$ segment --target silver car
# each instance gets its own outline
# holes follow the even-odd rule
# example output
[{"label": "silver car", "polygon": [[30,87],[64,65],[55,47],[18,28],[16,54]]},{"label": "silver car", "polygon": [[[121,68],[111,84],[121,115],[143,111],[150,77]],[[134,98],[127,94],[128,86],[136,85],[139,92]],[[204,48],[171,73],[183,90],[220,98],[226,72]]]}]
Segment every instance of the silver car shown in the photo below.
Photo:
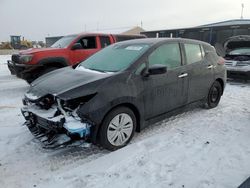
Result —
[{"label": "silver car", "polygon": [[250,36],[248,35],[240,35],[242,36],[237,36],[229,38],[229,40],[224,44],[224,48],[226,49],[225,61],[226,60],[225,64],[227,68],[227,74],[228,78],[236,78],[240,79],[249,80],[250,78]]}]

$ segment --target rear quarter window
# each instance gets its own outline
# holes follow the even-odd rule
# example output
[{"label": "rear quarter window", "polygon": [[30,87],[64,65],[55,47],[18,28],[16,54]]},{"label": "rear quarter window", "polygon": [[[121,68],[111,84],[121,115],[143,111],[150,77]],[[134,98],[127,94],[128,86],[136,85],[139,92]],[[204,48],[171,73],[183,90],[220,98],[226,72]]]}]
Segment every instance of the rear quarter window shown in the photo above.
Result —
[{"label": "rear quarter window", "polygon": [[207,53],[216,52],[215,48],[211,46],[207,45],[203,45],[203,46],[205,53]]},{"label": "rear quarter window", "polygon": [[205,58],[210,60],[217,61],[220,57],[214,47],[209,45],[203,45],[205,56]]}]

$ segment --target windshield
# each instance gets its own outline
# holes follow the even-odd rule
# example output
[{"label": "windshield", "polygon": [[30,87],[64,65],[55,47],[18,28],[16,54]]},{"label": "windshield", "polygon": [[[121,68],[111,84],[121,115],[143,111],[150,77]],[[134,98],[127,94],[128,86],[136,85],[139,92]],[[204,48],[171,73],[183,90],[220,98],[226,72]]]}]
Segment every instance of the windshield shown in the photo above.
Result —
[{"label": "windshield", "polygon": [[69,35],[71,36],[67,36],[63,37],[54,43],[51,47],[54,48],[64,48],[68,47],[68,45],[78,36],[76,35]]},{"label": "windshield", "polygon": [[98,71],[103,72],[116,72],[124,70],[127,68],[134,62],[149,48],[149,44],[115,44],[105,48],[89,58],[81,63],[78,67],[84,67],[84,68]]},{"label": "windshield", "polygon": [[234,50],[229,53],[231,55],[248,55],[246,54],[250,55],[250,48],[242,48]]}]

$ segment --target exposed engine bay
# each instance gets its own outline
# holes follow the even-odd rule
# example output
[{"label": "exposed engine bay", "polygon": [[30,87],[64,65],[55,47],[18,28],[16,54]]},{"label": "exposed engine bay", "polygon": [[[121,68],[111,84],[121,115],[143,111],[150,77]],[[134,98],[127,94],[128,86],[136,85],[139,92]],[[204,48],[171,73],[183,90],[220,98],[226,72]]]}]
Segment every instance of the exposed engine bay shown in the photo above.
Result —
[{"label": "exposed engine bay", "polygon": [[227,72],[228,78],[237,78],[246,80],[250,79],[250,36],[248,35],[242,35],[240,36],[235,36],[230,38],[224,43],[224,47],[226,54],[224,58],[226,59],[225,64],[227,67]]},{"label": "exposed engine bay", "polygon": [[75,101],[66,102],[61,100],[57,98],[52,95],[48,95],[38,99],[30,94],[26,94],[23,100],[24,107],[21,109],[22,113],[26,120],[24,124],[28,127],[32,134],[40,140],[43,144],[45,148],[52,148],[61,147],[72,144],[77,145],[75,142],[78,141],[78,144],[82,144],[84,142],[89,138],[90,134],[90,130],[91,124],[88,122],[83,120],[78,116],[77,111],[80,105]]}]

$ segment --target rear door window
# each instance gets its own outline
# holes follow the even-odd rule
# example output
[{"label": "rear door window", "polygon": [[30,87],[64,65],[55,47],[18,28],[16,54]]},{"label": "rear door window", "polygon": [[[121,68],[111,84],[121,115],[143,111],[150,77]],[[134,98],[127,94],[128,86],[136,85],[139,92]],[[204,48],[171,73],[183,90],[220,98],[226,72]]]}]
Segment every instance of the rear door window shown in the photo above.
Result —
[{"label": "rear door window", "polygon": [[100,37],[101,48],[104,48],[111,44],[110,37],[108,36],[100,36],[99,39]]},{"label": "rear door window", "polygon": [[184,46],[186,54],[187,64],[191,64],[193,63],[200,62],[202,59],[203,58],[202,55],[201,49],[199,44],[184,44]]},{"label": "rear door window", "polygon": [[154,51],[151,53],[148,60],[149,60],[149,66],[155,64],[160,64],[165,65],[170,69],[175,68],[181,66],[181,58],[180,47],[178,43],[168,43],[170,44],[165,44],[159,47]]}]

